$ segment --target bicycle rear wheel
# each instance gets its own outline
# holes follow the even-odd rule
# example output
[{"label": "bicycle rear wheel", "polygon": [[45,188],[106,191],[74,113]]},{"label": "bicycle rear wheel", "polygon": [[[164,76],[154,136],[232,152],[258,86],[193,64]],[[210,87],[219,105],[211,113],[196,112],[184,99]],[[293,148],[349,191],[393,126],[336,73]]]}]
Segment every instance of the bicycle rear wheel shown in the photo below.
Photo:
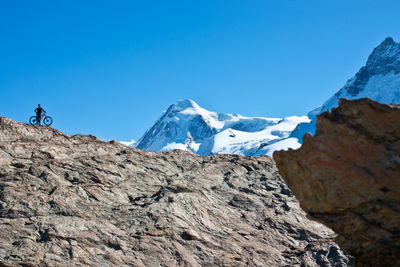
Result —
[{"label": "bicycle rear wheel", "polygon": [[36,116],[32,116],[31,118],[30,116],[29,123],[32,125],[36,125],[37,124],[37,120]]},{"label": "bicycle rear wheel", "polygon": [[53,119],[49,116],[47,116],[43,118],[43,123],[48,126],[49,126],[53,123]]}]

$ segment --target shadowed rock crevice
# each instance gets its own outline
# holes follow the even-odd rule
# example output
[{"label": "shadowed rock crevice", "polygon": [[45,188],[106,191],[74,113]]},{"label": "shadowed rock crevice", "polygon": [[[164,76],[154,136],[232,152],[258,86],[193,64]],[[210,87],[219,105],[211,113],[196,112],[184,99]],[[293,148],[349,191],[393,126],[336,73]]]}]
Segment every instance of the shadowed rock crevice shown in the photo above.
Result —
[{"label": "shadowed rock crevice", "polygon": [[341,99],[339,107],[329,112],[322,113],[317,119],[317,130],[315,136],[305,135],[303,141],[303,146],[297,151],[292,150],[275,152],[274,157],[282,177],[299,200],[302,208],[313,218],[329,226],[339,235],[336,240],[344,250],[357,258],[357,264],[361,266],[400,266],[400,109],[398,105],[387,105],[378,103],[368,99],[363,99],[351,101]]}]

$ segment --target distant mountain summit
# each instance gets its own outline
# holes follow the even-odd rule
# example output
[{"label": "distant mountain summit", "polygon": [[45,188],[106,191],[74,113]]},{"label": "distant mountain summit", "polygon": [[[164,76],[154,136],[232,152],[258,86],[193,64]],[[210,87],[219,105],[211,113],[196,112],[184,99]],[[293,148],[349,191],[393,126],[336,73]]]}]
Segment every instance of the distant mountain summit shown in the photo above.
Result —
[{"label": "distant mountain summit", "polygon": [[[221,128],[221,123],[219,122],[217,113],[207,111],[199,106],[192,100],[187,99],[179,101],[175,104],[170,106],[137,143],[136,147],[145,150],[164,151],[176,149],[182,149],[197,152],[199,148],[199,144],[217,132],[217,129]],[[194,141],[195,140],[200,143],[198,144]]]},{"label": "distant mountain summit", "polygon": [[368,58],[366,65],[359,70],[354,77],[347,81],[344,87],[338,91],[335,95],[330,98],[322,105],[318,111],[318,113],[325,111],[337,106],[339,98],[356,99],[367,97],[376,101],[384,103],[398,103],[400,99],[400,43],[396,43],[392,38],[388,37],[377,47],[373,51]]},{"label": "distant mountain summit", "polygon": [[146,150],[161,151],[168,151],[177,149],[188,150],[203,155],[208,155],[221,153],[230,154],[253,155],[257,154],[260,148],[276,142],[289,136],[298,123],[309,121],[306,116],[301,117],[275,118],[251,117],[246,117],[236,114],[226,114],[209,111],[201,107],[192,100],[187,99],[179,101],[175,104],[170,106],[136,144],[135,147]]},{"label": "distant mountain summit", "polygon": [[344,87],[327,100],[324,104],[308,113],[311,123],[300,123],[290,137],[295,138],[301,143],[304,133],[308,132],[315,133],[315,128],[316,116],[337,106],[340,98],[352,99],[369,98],[378,102],[389,104],[394,103],[400,103],[400,43],[396,43],[392,38],[388,37],[377,47],[373,51],[368,58],[366,65],[359,70],[354,77],[348,80]]},{"label": "distant mountain summit", "polygon": [[134,146],[140,149],[158,151],[166,151],[178,149],[187,150],[203,155],[208,155],[221,153],[232,154],[238,154],[248,156],[270,155],[276,150],[291,148],[296,149],[300,147],[304,133],[309,132],[314,133],[316,116],[337,106],[340,98],[357,99],[366,97],[382,103],[400,103],[400,44],[389,37],[376,47],[368,58],[366,65],[359,70],[354,77],[347,81],[343,88],[326,101],[323,105],[309,112],[307,116],[299,117],[276,118],[246,117],[236,114],[225,114],[208,111],[189,99],[179,101],[175,104],[170,106]]}]

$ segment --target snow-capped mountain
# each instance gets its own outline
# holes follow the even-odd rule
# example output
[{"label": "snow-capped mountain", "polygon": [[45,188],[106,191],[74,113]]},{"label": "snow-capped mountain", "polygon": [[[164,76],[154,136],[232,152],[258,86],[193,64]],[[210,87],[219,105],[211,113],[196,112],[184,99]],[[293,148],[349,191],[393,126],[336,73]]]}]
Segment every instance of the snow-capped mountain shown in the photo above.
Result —
[{"label": "snow-capped mountain", "polygon": [[322,106],[317,109],[312,111],[310,115],[318,114],[336,107],[340,98],[355,99],[367,97],[373,100],[383,103],[398,103],[400,100],[400,43],[395,43],[393,39],[389,37],[384,40],[379,46],[375,48],[368,58],[366,65],[360,69],[356,75],[348,81],[343,88],[339,90],[336,94],[327,100]]},{"label": "snow-capped mountain", "polygon": [[392,38],[388,37],[377,47],[373,51],[368,58],[366,65],[359,70],[354,77],[348,80],[344,87],[327,100],[324,104],[308,113],[311,122],[307,123],[302,123],[298,125],[289,138],[297,139],[297,143],[301,143],[304,133],[308,132],[315,133],[315,128],[316,116],[323,112],[328,111],[337,106],[340,98],[353,99],[357,99],[367,97],[373,100],[383,103],[400,103],[400,43],[396,43]]},{"label": "snow-capped mountain", "polygon": [[305,132],[315,133],[316,116],[337,106],[339,98],[356,99],[366,97],[382,103],[400,103],[400,44],[395,42],[390,38],[386,38],[379,46],[375,48],[368,58],[366,65],[359,70],[354,77],[347,81],[343,88],[330,98],[321,106],[309,112],[307,116],[299,117],[295,116],[283,118],[244,117],[237,114],[223,114],[209,111],[201,107],[191,100],[178,101],[175,105],[171,105],[137,143],[130,145],[145,150],[166,151],[177,149],[189,150],[202,155],[207,155],[221,153],[230,153],[248,156],[270,155],[276,150],[291,148],[296,149],[301,146],[302,138]]},{"label": "snow-capped mountain", "polygon": [[[209,111],[201,107],[192,100],[182,100],[169,107],[163,114],[135,145],[135,147],[146,150],[161,151],[167,151],[177,149],[188,150],[203,155],[223,153],[246,155],[257,155],[259,150],[275,143],[278,141],[288,137],[295,127],[302,122],[308,122],[309,120],[306,116],[300,117],[295,116],[282,119],[278,118],[246,117],[236,114],[224,114]],[[268,151],[266,150],[265,154],[270,154]],[[288,145],[285,143],[280,146]]]}]

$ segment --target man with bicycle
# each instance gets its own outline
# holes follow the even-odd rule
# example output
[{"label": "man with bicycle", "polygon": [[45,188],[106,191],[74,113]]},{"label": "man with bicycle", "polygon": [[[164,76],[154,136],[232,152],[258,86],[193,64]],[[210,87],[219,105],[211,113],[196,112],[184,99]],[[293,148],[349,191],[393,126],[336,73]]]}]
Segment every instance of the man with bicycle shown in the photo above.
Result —
[{"label": "man with bicycle", "polygon": [[38,125],[40,125],[40,122],[42,117],[42,113],[43,113],[47,112],[45,110],[41,108],[40,104],[38,104],[38,106],[34,111],[36,114],[36,120]]}]

